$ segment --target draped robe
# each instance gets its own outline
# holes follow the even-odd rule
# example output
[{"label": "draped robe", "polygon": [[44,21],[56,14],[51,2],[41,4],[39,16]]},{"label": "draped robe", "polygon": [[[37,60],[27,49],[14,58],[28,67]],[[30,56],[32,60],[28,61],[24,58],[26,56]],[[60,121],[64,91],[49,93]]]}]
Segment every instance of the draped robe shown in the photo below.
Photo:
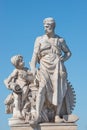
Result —
[{"label": "draped robe", "polygon": [[[37,61],[40,65],[39,71],[38,71],[36,76],[37,80],[43,84],[42,86],[44,86],[46,91],[45,90],[45,95],[49,102],[56,106],[57,106],[62,103],[62,102],[67,90],[67,74],[66,69],[64,65],[64,62],[62,62],[60,57],[62,56],[62,53],[66,53],[70,50],[69,49],[66,44],[64,40],[63,39],[56,36],[54,40],[54,43],[52,43],[48,41],[43,37],[45,36],[40,36],[42,37],[37,38],[35,44],[33,55],[32,59],[30,65],[31,63],[31,69],[34,69],[36,66]],[[39,89],[41,89],[41,86],[40,86],[39,85]]]}]

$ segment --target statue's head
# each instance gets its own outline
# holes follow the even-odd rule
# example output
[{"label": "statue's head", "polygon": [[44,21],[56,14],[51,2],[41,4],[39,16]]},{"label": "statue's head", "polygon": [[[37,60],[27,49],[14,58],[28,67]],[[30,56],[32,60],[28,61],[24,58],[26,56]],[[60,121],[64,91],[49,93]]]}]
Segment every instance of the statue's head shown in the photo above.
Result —
[{"label": "statue's head", "polygon": [[49,18],[45,18],[43,21],[44,25],[44,27],[47,27],[49,24],[53,30],[54,29],[56,25],[55,20],[51,17],[47,17]]},{"label": "statue's head", "polygon": [[20,68],[24,66],[23,57],[20,55],[16,55],[11,58],[11,62],[16,68]]}]

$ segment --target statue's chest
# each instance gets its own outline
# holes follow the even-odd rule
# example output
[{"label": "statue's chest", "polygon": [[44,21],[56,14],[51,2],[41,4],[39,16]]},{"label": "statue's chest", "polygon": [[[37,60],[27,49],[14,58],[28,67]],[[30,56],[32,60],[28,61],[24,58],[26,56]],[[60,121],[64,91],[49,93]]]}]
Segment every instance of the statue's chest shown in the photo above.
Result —
[{"label": "statue's chest", "polygon": [[20,70],[18,74],[18,77],[21,78],[27,77],[27,72],[24,70]]},{"label": "statue's chest", "polygon": [[57,38],[53,39],[41,39],[40,44],[40,50],[46,50],[50,49],[56,51],[54,50],[61,49],[61,47],[60,43],[59,43]]}]

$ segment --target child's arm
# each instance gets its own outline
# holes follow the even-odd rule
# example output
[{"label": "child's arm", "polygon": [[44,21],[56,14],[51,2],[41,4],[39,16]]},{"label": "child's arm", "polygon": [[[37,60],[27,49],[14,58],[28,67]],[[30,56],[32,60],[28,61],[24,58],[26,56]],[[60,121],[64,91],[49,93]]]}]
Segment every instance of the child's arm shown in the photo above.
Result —
[{"label": "child's arm", "polygon": [[8,89],[12,89],[10,87],[11,85],[17,77],[18,73],[17,69],[15,69],[9,76],[8,78],[4,80],[4,82],[5,84]]}]

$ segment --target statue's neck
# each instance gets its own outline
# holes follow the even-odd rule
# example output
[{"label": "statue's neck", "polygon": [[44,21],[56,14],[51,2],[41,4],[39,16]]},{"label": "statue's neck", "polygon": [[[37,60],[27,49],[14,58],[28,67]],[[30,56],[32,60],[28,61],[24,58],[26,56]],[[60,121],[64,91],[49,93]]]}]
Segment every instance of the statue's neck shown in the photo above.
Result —
[{"label": "statue's neck", "polygon": [[55,37],[55,33],[53,32],[49,33],[48,33],[45,35],[49,38],[54,38]]}]

